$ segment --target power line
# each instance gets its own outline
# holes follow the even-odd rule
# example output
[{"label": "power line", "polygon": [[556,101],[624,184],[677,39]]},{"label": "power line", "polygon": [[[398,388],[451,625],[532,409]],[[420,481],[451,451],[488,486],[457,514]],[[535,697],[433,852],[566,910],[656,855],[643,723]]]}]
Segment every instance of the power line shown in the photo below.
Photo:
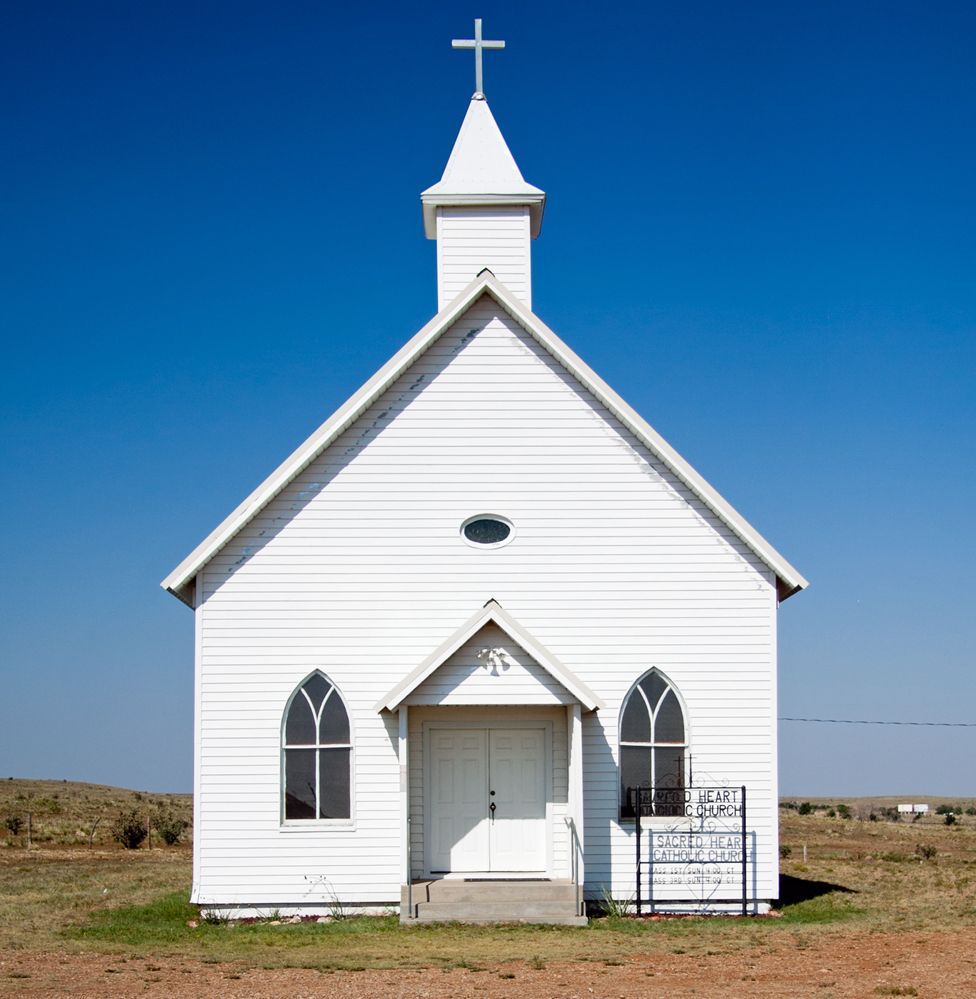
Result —
[{"label": "power line", "polygon": [[778,721],[839,724],[858,725],[885,725],[931,727],[965,727],[976,728],[976,723],[972,722],[904,721],[850,719],[816,718],[786,717],[780,717]]}]

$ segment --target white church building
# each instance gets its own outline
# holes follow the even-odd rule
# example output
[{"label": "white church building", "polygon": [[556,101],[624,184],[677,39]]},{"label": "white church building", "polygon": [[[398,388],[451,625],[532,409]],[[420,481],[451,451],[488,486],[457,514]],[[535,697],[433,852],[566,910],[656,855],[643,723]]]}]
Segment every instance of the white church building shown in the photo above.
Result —
[{"label": "white church building", "polygon": [[583,922],[586,902],[612,897],[661,910],[760,911],[778,895],[776,614],[779,603],[807,585],[802,576],[533,312],[531,250],[542,229],[545,193],[524,180],[478,85],[440,181],[420,195],[426,237],[436,241],[437,313],[263,482],[161,584],[195,611],[194,903],[230,915],[398,910],[405,921],[449,918]]}]

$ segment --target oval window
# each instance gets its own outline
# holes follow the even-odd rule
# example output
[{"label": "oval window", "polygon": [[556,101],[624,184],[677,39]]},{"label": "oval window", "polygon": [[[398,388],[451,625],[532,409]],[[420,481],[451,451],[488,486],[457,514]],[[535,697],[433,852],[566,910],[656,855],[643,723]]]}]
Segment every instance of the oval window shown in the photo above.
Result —
[{"label": "oval window", "polygon": [[461,532],[466,541],[474,545],[485,547],[497,547],[512,539],[513,525],[506,519],[495,515],[483,514],[468,519],[462,526]]}]

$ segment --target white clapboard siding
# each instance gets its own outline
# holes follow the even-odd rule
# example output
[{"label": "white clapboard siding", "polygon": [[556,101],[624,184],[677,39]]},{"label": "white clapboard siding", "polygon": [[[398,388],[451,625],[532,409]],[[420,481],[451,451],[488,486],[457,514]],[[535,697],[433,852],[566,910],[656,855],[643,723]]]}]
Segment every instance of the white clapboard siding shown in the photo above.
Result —
[{"label": "white clapboard siding", "polygon": [[[472,207],[461,208],[438,207],[437,212],[437,248],[438,310],[451,301],[486,267],[519,299],[531,309],[531,253],[530,212],[527,206],[505,207]],[[466,366],[458,370],[452,392],[462,392],[466,384],[477,384],[481,374],[477,367]],[[496,370],[503,374],[510,359],[500,352],[494,357]],[[531,372],[512,372],[513,377],[533,377]],[[463,397],[458,397],[459,402],[463,405]]]},{"label": "white clapboard siding", "polygon": [[[195,899],[225,905],[321,904],[333,893],[349,904],[395,904],[402,876],[397,717],[375,711],[376,703],[492,598],[535,640],[597,694],[604,707],[582,716],[587,893],[633,894],[633,827],[618,822],[617,725],[622,700],[636,679],[655,666],[674,682],[686,703],[694,769],[699,782],[747,784],[758,853],[755,888],[762,898],[777,895],[775,708],[775,590],[772,572],[492,301],[483,297],[361,417],[207,564],[200,577],[198,634]],[[305,827],[281,824],[280,736],[284,707],[296,687],[316,668],[336,683],[351,715],[355,782],[351,822]],[[464,647],[421,687],[441,698],[440,706],[409,707],[410,804],[413,863],[420,874],[423,854],[422,722],[455,711],[488,720],[530,711],[553,721],[553,807],[565,817],[568,792],[564,691],[515,648],[519,672],[492,678],[463,668],[471,648]],[[515,539],[498,549],[477,549],[460,538],[461,522],[477,513],[499,513],[515,524]],[[512,683],[513,697],[543,692],[554,700],[520,708],[447,706],[488,682]],[[555,821],[553,863],[568,871],[568,849]]]}]

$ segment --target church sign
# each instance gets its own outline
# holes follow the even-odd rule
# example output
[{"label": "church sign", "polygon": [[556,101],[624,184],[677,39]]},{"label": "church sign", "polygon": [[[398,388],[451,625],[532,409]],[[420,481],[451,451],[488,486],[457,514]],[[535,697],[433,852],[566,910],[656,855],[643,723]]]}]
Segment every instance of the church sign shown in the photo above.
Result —
[{"label": "church sign", "polygon": [[[651,904],[693,900],[663,898],[661,892],[671,886],[694,887],[700,895],[696,900],[704,904],[733,886],[740,896],[743,915],[747,914],[750,899],[748,889],[749,835],[747,829],[746,790],[745,785],[737,787],[700,786],[680,788],[631,787],[627,790],[628,803],[635,817],[636,863],[636,912],[641,916],[643,909],[643,890],[646,885]],[[658,819],[654,824],[644,825],[648,818]],[[666,825],[659,825],[661,819],[668,820]]]}]

